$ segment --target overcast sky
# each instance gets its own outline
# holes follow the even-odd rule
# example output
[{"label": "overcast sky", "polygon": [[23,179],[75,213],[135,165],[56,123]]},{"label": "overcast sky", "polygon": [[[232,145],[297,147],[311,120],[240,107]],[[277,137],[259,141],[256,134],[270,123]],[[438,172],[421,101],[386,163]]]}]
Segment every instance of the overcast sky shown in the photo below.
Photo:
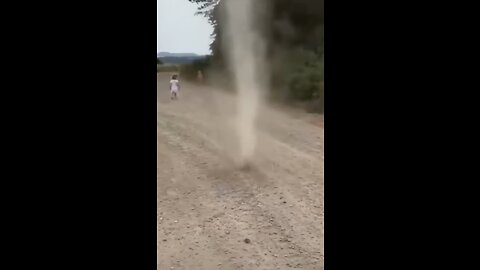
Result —
[{"label": "overcast sky", "polygon": [[157,52],[187,53],[210,54],[209,45],[212,42],[211,35],[213,29],[205,17],[199,15],[195,16],[197,5],[186,0],[157,0]]}]

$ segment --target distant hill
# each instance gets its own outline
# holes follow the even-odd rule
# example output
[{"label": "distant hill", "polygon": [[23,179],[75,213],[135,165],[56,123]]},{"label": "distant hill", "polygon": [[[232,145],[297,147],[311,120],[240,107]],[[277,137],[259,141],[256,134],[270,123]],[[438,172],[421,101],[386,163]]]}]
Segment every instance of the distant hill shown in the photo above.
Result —
[{"label": "distant hill", "polygon": [[158,54],[157,52],[157,57],[196,57],[200,55],[193,53],[175,53],[163,52],[159,52]]},{"label": "distant hill", "polygon": [[157,58],[161,60],[163,63],[168,64],[188,64],[198,59],[202,59],[206,57],[205,55],[200,55],[193,53],[174,53],[164,52],[160,52],[158,53],[157,54]]}]

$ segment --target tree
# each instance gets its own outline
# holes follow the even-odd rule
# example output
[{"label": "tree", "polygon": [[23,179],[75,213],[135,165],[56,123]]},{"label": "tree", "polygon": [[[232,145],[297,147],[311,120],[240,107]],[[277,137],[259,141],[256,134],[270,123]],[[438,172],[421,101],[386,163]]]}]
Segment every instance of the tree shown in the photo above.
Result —
[{"label": "tree", "polygon": [[[269,0],[269,13],[268,20],[262,27],[268,46],[269,57],[272,64],[271,79],[274,91],[283,91],[283,95],[287,96],[292,99],[301,100],[317,99],[321,98],[323,104],[323,65],[324,43],[324,0]],[[223,66],[224,59],[221,48],[222,23],[222,17],[220,16],[221,0],[187,0],[198,5],[197,14],[205,16],[213,27],[213,42],[209,45],[212,52],[212,65]],[[259,1],[254,4],[259,4],[267,0]]]},{"label": "tree", "polygon": [[158,57],[157,60],[157,64],[163,64],[163,63]]}]

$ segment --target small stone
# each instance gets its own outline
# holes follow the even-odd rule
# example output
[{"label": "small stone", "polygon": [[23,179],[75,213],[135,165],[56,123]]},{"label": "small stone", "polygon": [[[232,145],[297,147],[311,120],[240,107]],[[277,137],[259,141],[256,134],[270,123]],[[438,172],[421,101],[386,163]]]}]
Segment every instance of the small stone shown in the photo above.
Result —
[{"label": "small stone", "polygon": [[244,240],[245,243],[249,244],[251,242],[250,239],[246,238]]}]

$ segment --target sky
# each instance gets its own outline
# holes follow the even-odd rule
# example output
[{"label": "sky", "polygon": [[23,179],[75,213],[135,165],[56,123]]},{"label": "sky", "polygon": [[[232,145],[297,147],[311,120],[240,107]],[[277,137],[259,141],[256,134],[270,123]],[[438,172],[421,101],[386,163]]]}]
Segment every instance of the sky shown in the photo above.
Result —
[{"label": "sky", "polygon": [[200,15],[194,15],[197,9],[197,5],[186,0],[157,0],[157,52],[186,53],[210,54],[209,46],[212,41],[211,35],[213,30],[212,26],[208,22],[207,18]]}]

